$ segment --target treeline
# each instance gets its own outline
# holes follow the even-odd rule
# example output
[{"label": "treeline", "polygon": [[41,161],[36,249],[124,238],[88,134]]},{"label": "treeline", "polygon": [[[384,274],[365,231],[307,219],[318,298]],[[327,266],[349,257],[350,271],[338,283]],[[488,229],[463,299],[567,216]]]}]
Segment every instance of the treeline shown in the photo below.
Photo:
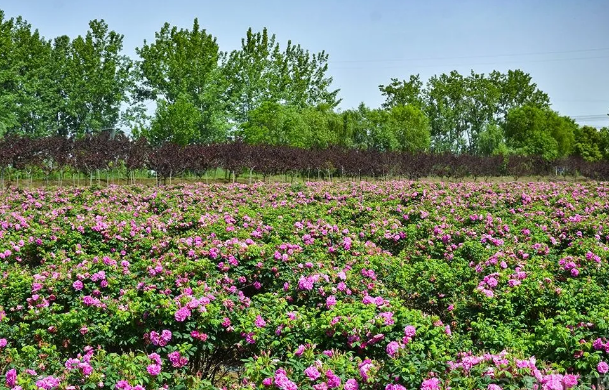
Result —
[{"label": "treeline", "polygon": [[66,178],[85,177],[89,184],[103,180],[108,184],[110,175],[114,178],[121,177],[124,183],[134,184],[144,170],[152,171],[159,183],[166,183],[177,177],[196,177],[200,180],[207,179],[220,168],[225,172],[225,179],[235,181],[240,175],[251,182],[253,175],[261,175],[263,181],[272,176],[282,175],[288,180],[331,180],[335,178],[372,179],[406,178],[414,180],[424,177],[460,178],[469,177],[475,179],[509,175],[517,179],[524,176],[579,175],[598,180],[609,180],[609,161],[587,162],[580,158],[572,157],[550,162],[539,156],[475,156],[467,154],[438,153],[384,152],[334,147],[323,149],[304,149],[287,146],[271,145],[254,145],[238,142],[204,145],[180,145],[169,143],[154,147],[148,144],[143,138],[133,141],[123,135],[115,135],[108,131],[74,140],[60,136],[34,138],[9,136],[0,140],[0,177],[3,186],[15,180],[31,180],[35,177],[61,185]]},{"label": "treeline", "polygon": [[136,50],[137,58],[129,58],[123,54],[123,35],[111,30],[103,20],[90,21],[88,32],[75,38],[62,36],[47,40],[22,18],[8,19],[0,12],[0,137],[60,137],[76,140],[108,130],[129,135],[133,140],[144,136],[152,146],[159,147],[167,143],[179,145],[204,145],[241,140],[247,144],[281,146],[303,149],[340,148],[374,153],[405,152],[413,154],[438,153],[478,156],[514,155],[539,156],[548,161],[573,156],[589,161],[609,160],[609,128],[580,127],[572,119],[551,110],[549,97],[521,70],[462,75],[455,71],[432,77],[425,82],[416,74],[405,80],[394,79],[378,88],[386,100],[380,108],[370,108],[362,104],[354,109],[338,110],[340,90],[332,88],[332,78],[328,76],[328,54],[311,52],[289,41],[283,46],[265,29],[259,32],[247,31],[239,49],[231,52],[221,51],[215,37],[202,28],[196,18],[190,30],[164,24],[151,42],[144,41]]}]

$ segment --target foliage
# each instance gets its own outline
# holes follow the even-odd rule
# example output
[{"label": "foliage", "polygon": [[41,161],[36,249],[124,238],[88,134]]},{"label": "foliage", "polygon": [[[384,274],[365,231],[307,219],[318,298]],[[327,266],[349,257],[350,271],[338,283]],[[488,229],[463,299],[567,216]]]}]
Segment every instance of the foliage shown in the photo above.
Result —
[{"label": "foliage", "polygon": [[281,50],[275,36],[269,34],[266,28],[259,32],[253,32],[250,27],[241,43],[241,48],[230,53],[223,65],[223,74],[229,82],[227,95],[230,103],[232,118],[236,123],[241,124],[250,121],[250,113],[266,102],[296,107],[300,109],[311,106],[326,105],[333,108],[341,101],[337,99],[338,90],[329,90],[333,78],[327,76],[328,64],[328,55],[324,52],[313,54],[288,40],[285,50]]},{"label": "foliage", "polygon": [[155,35],[155,41],[149,44],[145,41],[143,46],[135,50],[142,60],[138,62],[138,88],[137,93],[140,99],[157,101],[157,111],[150,128],[140,132],[156,144],[167,142],[176,142],[182,144],[197,142],[202,143],[222,141],[226,139],[228,126],[222,94],[226,86],[220,76],[219,64],[223,55],[219,50],[216,38],[201,29],[197,19],[194,19],[192,30],[180,29],[167,23]]},{"label": "foliage", "polygon": [[547,160],[551,160],[569,155],[572,148],[577,127],[573,121],[569,118],[559,116],[556,112],[546,109],[541,109],[530,106],[525,106],[513,109],[507,115],[505,126],[505,132],[508,144],[520,150],[526,154],[541,156]]},{"label": "foliage", "polygon": [[[0,369],[3,389],[113,388],[126,389],[287,388],[374,388],[457,389],[588,388],[606,383],[609,323],[608,271],[609,231],[606,227],[608,186],[597,182],[581,184],[533,183],[423,183],[408,181],[389,181],[382,183],[344,183],[193,185],[20,190],[0,192],[5,213],[0,218],[0,287]],[[190,147],[165,144],[166,155],[180,154],[183,161]]]},{"label": "foliage", "polygon": [[[382,107],[388,109],[401,105],[408,105],[422,109],[427,116],[431,126],[431,140],[432,150],[440,152],[467,153],[477,155],[491,155],[494,149],[489,149],[489,140],[488,127],[497,124],[502,126],[508,113],[511,109],[525,105],[541,108],[549,108],[549,98],[532,83],[531,76],[519,70],[511,70],[506,73],[494,71],[487,75],[472,72],[467,77],[455,71],[431,77],[424,87],[418,75],[410,77],[409,81],[392,79],[390,84],[378,86],[386,100]],[[494,141],[495,146],[501,143]]]},{"label": "foliage", "polygon": [[573,154],[582,158],[587,161],[597,161],[602,159],[603,155],[601,151],[603,148],[602,132],[590,126],[582,126],[575,129],[574,135],[575,143],[573,149]]}]

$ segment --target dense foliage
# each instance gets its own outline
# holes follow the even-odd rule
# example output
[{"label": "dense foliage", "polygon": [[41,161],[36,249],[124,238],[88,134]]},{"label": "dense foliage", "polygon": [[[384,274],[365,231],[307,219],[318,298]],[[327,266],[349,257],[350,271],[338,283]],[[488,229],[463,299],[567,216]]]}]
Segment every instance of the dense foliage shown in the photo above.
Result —
[{"label": "dense foliage", "polygon": [[465,154],[476,156],[519,154],[542,156],[548,160],[574,155],[589,161],[609,160],[609,128],[580,127],[571,119],[551,110],[549,96],[538,88],[530,75],[520,70],[463,75],[455,71],[433,76],[425,82],[417,75],[401,81],[395,78],[378,88],[386,99],[381,108],[370,108],[362,104],[356,108],[337,109],[341,99],[329,73],[329,55],[323,51],[314,54],[289,40],[283,45],[267,30],[246,32],[238,50],[223,52],[215,37],[194,19],[191,29],[164,24],[151,40],[136,48],[136,58],[130,58],[123,54],[123,36],[113,30],[102,20],[91,20],[88,32],[75,38],[62,36],[47,40],[21,18],[6,18],[0,9],[0,137],[12,136],[80,138],[108,130],[145,138],[156,148],[168,142],[181,145],[221,143],[241,138],[245,143],[310,148],[338,147],[362,150]]},{"label": "dense foliage", "polygon": [[134,186],[1,192],[0,230],[0,388],[23,389],[177,389],[210,387],[288,389],[453,389],[588,388],[605,383],[609,357],[609,285],[609,186],[598,183],[425,184],[403,180],[376,184],[365,183],[274,185],[188,185],[151,188]]}]

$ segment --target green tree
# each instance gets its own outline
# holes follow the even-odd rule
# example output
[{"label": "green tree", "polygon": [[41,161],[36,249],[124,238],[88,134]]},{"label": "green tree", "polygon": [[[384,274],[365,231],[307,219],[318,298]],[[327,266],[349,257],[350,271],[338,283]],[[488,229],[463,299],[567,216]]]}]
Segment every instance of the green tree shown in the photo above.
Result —
[{"label": "green tree", "polygon": [[47,69],[50,58],[50,44],[41,37],[37,30],[32,30],[31,25],[21,18],[4,20],[4,13],[0,10],[0,66],[0,134],[16,134],[34,136],[48,135],[48,123],[51,115],[47,102],[44,98],[48,96],[47,90],[53,81]]},{"label": "green tree", "polygon": [[494,84],[499,85],[500,91],[499,102],[496,111],[496,120],[500,125],[505,121],[507,113],[513,108],[525,106],[525,105],[540,108],[549,109],[550,105],[550,100],[548,95],[539,89],[536,84],[532,82],[532,78],[529,74],[517,69],[518,70],[508,70],[508,72],[503,74],[495,71],[490,74],[490,78]]},{"label": "green tree", "polygon": [[399,149],[399,142],[394,131],[389,124],[389,111],[380,108],[375,109],[367,109],[365,112],[365,129],[368,135],[367,140],[367,148],[372,150],[385,151],[393,151]]},{"label": "green tree", "polygon": [[143,129],[141,135],[145,136],[149,142],[155,145],[160,145],[166,142],[171,142],[180,145],[186,145],[193,142],[197,139],[201,117],[201,112],[190,102],[188,98],[179,96],[175,102],[169,103],[163,100],[158,101],[156,112],[149,129]]},{"label": "green tree", "polygon": [[430,135],[430,129],[429,122],[425,114],[419,109],[412,105],[405,106],[395,106],[389,111],[387,121],[390,128],[397,142],[397,149],[402,151],[415,152],[426,151],[429,149],[431,140]]},{"label": "green tree", "polygon": [[425,99],[424,94],[423,84],[420,79],[420,75],[411,75],[408,81],[404,80],[400,81],[396,78],[392,78],[390,84],[386,85],[379,85],[379,88],[382,94],[386,99],[382,106],[383,108],[388,109],[398,106],[412,105],[419,108],[423,108]]},{"label": "green tree", "polygon": [[367,146],[367,136],[364,122],[365,118],[362,110],[367,109],[363,102],[359,104],[358,108],[345,110],[340,113],[340,120],[342,123],[342,128],[341,133],[348,137],[348,146],[359,149],[365,149]]},{"label": "green tree", "polygon": [[250,27],[241,43],[241,48],[230,53],[223,66],[224,75],[229,82],[227,93],[231,105],[232,119],[237,123],[246,123],[249,119],[249,113],[257,108],[264,102],[269,101],[299,108],[310,106],[327,105],[333,108],[340,102],[337,98],[338,90],[330,91],[332,78],[327,76],[328,62],[328,55],[324,52],[312,54],[298,45],[293,45],[289,40],[286,49],[282,51],[274,35],[269,35],[266,28],[261,32],[254,33]]},{"label": "green tree", "polygon": [[0,51],[5,54],[0,56],[0,108],[0,131],[37,137],[49,135],[77,136],[116,127],[120,117],[121,104],[126,100],[125,93],[129,78],[130,60],[121,54],[123,37],[110,29],[104,21],[93,20],[89,24],[90,29],[84,37],[80,36],[72,41],[66,36],[58,37],[52,42],[44,39],[21,18],[4,20],[0,11]]},{"label": "green tree", "polygon": [[351,139],[350,143],[354,148],[382,151],[392,151],[401,149],[401,142],[398,138],[400,132],[403,137],[402,142],[408,145],[410,138],[413,134],[408,134],[408,122],[417,122],[418,115],[410,115],[414,110],[400,108],[395,110],[393,117],[390,110],[380,108],[372,109],[361,103],[357,109],[346,110],[340,114],[343,123],[341,133],[349,135]]},{"label": "green tree", "polygon": [[[62,124],[66,129],[59,130],[71,135],[78,136],[116,128],[120,120],[121,104],[127,100],[127,88],[130,81],[131,60],[121,53],[123,45],[123,36],[109,29],[108,25],[102,20],[94,20],[89,23],[89,29],[84,37],[80,35],[72,41],[66,68],[63,73],[61,62],[57,67],[59,77],[64,77],[64,90],[61,92],[67,96],[67,106],[64,113]],[[56,56],[57,60],[61,61],[60,55],[65,52],[65,43],[56,39],[54,49],[58,52]]]},{"label": "green tree", "polygon": [[597,161],[603,159],[602,146],[602,133],[594,127],[588,126],[580,126],[575,129],[574,136],[574,140],[573,155],[581,157],[587,161]]},{"label": "green tree", "polygon": [[481,155],[488,153],[488,145],[481,147],[481,137],[486,137],[484,142],[488,142],[488,129],[491,124],[503,125],[506,113],[513,108],[528,105],[543,108],[549,108],[549,100],[546,94],[540,91],[527,74],[517,69],[505,74],[495,71],[487,75],[471,72],[469,76],[464,76],[455,71],[430,78],[424,87],[418,75],[410,77],[409,81],[399,81],[395,79],[388,85],[378,86],[385,97],[384,108],[390,109],[399,105],[409,105],[422,108],[430,121],[432,150],[440,152],[448,151],[456,153],[467,153]]},{"label": "green tree", "polygon": [[309,129],[302,115],[296,107],[284,105],[275,102],[265,101],[258,107],[252,110],[250,113],[248,122],[244,123],[240,134],[246,143],[255,144],[284,145],[304,148],[309,146],[308,143],[311,137],[309,133]]},{"label": "green tree", "polygon": [[531,106],[515,107],[508,112],[505,124],[505,132],[509,147],[513,147],[516,151],[524,154],[537,155],[541,156],[548,160],[569,155],[573,146],[574,138],[574,134],[577,127],[572,119],[562,116],[551,110]]},{"label": "green tree", "polygon": [[599,130],[599,150],[601,153],[603,159],[605,160],[609,160],[609,127],[604,127]]},{"label": "green tree", "polygon": [[506,150],[505,139],[503,128],[496,123],[490,122],[491,123],[486,123],[482,131],[480,132],[478,142],[478,150],[481,155],[486,156],[501,154]]},{"label": "green tree", "polygon": [[[229,124],[226,118],[226,100],[223,95],[227,85],[222,78],[219,66],[222,56],[215,38],[199,27],[198,19],[195,19],[191,30],[177,28],[165,23],[161,30],[155,34],[155,41],[149,44],[145,41],[143,47],[135,49],[140,58],[137,65],[138,95],[140,99],[156,101],[158,106],[153,123],[158,124],[149,128],[148,135],[160,143],[175,139],[204,143],[226,140]],[[170,112],[186,114],[192,114],[193,118],[184,119],[195,128],[184,128],[160,126],[161,123],[165,123]],[[184,131],[185,134],[170,135],[164,132],[170,128],[174,131]],[[158,130],[162,132],[158,134],[149,133]],[[169,123],[176,123],[173,119]]]},{"label": "green tree", "polygon": [[326,148],[337,145],[347,147],[351,147],[351,140],[349,134],[345,130],[339,114],[335,113],[328,105],[322,105],[316,107],[308,106],[301,110],[303,118],[308,128],[308,134],[309,138],[307,144],[307,148]]},{"label": "green tree", "polygon": [[469,128],[466,115],[467,106],[466,85],[466,79],[456,71],[452,71],[449,75],[443,74],[439,76],[434,76],[430,78],[427,85],[426,102],[426,106],[425,110],[430,120],[433,141],[432,145],[435,151],[442,152],[450,151],[456,153],[466,152],[468,148],[468,143],[471,139],[466,132]]}]

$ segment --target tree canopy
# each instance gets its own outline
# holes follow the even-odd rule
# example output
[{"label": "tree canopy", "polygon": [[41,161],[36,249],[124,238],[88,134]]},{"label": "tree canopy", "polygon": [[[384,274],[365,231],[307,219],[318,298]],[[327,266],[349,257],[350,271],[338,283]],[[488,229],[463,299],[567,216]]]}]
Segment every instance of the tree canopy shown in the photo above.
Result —
[{"label": "tree canopy", "polygon": [[22,18],[7,18],[0,9],[0,137],[11,136],[80,138],[110,130],[113,135],[123,132],[136,138],[143,137],[155,147],[168,143],[180,145],[223,143],[239,139],[247,143],[319,149],[337,147],[378,151],[427,152],[487,156],[507,153],[543,156],[547,160],[573,155],[588,161],[609,160],[609,130],[576,125],[574,121],[550,109],[550,98],[533,81],[531,75],[519,69],[500,72],[460,74],[456,71],[435,75],[426,80],[415,74],[403,80],[395,78],[378,88],[385,100],[380,107],[338,108],[341,100],[329,71],[329,54],[324,51],[314,53],[288,39],[285,44],[265,28],[260,31],[247,30],[238,49],[223,52],[215,37],[195,19],[189,29],[164,23],[151,42],[144,41],[136,50],[136,58],[123,55],[123,36],[102,20],[93,20],[84,34],[76,37],[60,36],[48,40]]}]

